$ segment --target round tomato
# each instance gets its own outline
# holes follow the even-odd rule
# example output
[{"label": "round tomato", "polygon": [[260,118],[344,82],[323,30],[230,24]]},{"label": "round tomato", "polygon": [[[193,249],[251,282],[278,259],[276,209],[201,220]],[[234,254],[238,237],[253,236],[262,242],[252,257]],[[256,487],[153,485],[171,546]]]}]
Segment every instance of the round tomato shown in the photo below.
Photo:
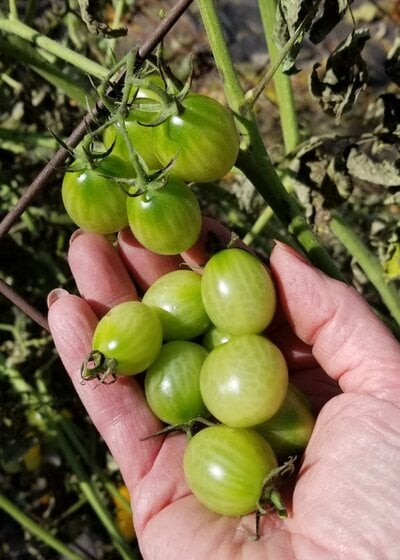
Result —
[{"label": "round tomato", "polygon": [[270,275],[266,267],[252,254],[245,250],[238,248],[228,248],[215,253],[207,263],[202,276],[202,295],[205,308],[211,320],[220,330],[225,331],[233,335],[260,333],[266,328],[272,319],[276,306],[276,291]]},{"label": "round tomato", "polygon": [[225,343],[233,337],[230,334],[217,328],[215,325],[211,324],[209,328],[205,332],[202,337],[201,343],[209,352],[218,346]]},{"label": "round tomato", "polygon": [[270,443],[276,455],[282,458],[286,458],[291,455],[301,452],[306,446],[311,436],[315,420],[308,401],[303,393],[297,388],[289,383],[287,394],[285,399],[278,411],[269,419],[254,428]]},{"label": "round tomato", "polygon": [[116,368],[113,373],[121,375],[133,375],[144,371],[154,362],[158,355],[162,345],[162,327],[157,315],[154,311],[142,302],[134,301],[128,301],[114,307],[105,315],[101,318],[94,332],[92,344],[93,349],[101,353],[108,359],[116,360]]},{"label": "round tomato", "polygon": [[93,169],[88,163],[77,160],[65,174],[62,183],[62,199],[66,211],[74,223],[84,230],[105,235],[116,232],[128,225],[126,206],[127,196],[125,192],[129,187],[116,181],[112,178],[122,178],[131,179],[135,176],[132,166],[127,162],[113,155],[111,155],[101,160]]},{"label": "round tomato", "polygon": [[179,109],[177,114],[168,118],[153,129],[154,145],[158,159],[165,166],[175,159],[172,170],[175,175],[188,182],[208,182],[218,180],[231,170],[236,160],[239,149],[239,136],[231,112],[218,102],[210,97],[193,93],[189,93],[179,105]]},{"label": "round tomato", "polygon": [[164,275],[151,285],[143,296],[143,302],[153,308],[158,315],[163,328],[164,340],[189,340],[202,334],[209,327],[210,321],[205,311],[201,296],[201,276],[196,272],[189,270],[177,270]]},{"label": "round tomato", "polygon": [[256,510],[263,495],[264,482],[271,471],[277,467],[277,460],[269,444],[256,432],[250,429],[232,428],[222,425],[217,425],[212,427],[208,427],[195,434],[189,441],[185,450],[183,463],[185,476],[191,490],[200,502],[212,511],[225,516],[238,516],[245,515]]},{"label": "round tomato", "polygon": [[196,196],[186,184],[178,178],[170,176],[166,184],[160,188],[147,190],[144,194],[137,196],[129,196],[127,202],[127,209],[129,225],[136,239],[146,248],[155,253],[167,255],[173,255],[184,251],[191,247],[198,239],[201,227],[201,210]]},{"label": "round tomato", "polygon": [[145,378],[145,393],[148,404],[157,417],[167,424],[183,424],[197,417],[203,417],[209,415],[200,394],[199,381],[200,369],[208,353],[201,345],[189,341],[174,341],[164,344],[155,362],[148,368]]},{"label": "round tomato", "polygon": [[263,422],[274,415],[280,407],[286,395],[288,384],[288,371],[286,362],[280,350],[270,341],[259,335],[249,335],[234,336],[227,342],[218,346],[210,352],[203,365],[200,376],[200,389],[205,404],[210,413],[221,422],[232,427],[250,427]]},{"label": "round tomato", "polygon": [[[149,170],[156,170],[162,167],[154,151],[152,137],[153,134],[152,127],[145,126],[155,118],[155,113],[147,111],[145,109],[146,104],[154,104],[154,100],[143,98],[135,100],[135,104],[143,105],[143,109],[139,108],[131,108],[128,113],[125,123],[126,131],[130,141],[134,149],[144,162]],[[112,153],[129,162],[129,150],[121,131],[119,124],[114,124],[106,128],[103,137],[103,143],[107,149],[115,142]]]}]

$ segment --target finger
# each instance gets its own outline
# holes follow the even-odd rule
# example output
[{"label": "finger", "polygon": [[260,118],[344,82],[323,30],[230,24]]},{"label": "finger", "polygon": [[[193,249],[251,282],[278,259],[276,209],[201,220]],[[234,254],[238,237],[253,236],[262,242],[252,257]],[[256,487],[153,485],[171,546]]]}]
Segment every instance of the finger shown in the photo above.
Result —
[{"label": "finger", "polygon": [[102,316],[112,307],[120,303],[138,298],[136,289],[115,248],[104,236],[78,230],[71,238],[68,256],[68,261],[80,294],[90,305],[98,317]]},{"label": "finger", "polygon": [[[201,231],[197,242],[189,249],[181,254],[184,260],[188,265],[196,270],[205,265],[213,253],[219,248],[228,246],[232,239],[232,232],[216,220],[208,217],[203,217]],[[236,243],[245,246],[239,239]]]},{"label": "finger", "polygon": [[332,279],[310,265],[299,255],[287,246],[278,242],[271,255],[271,267],[278,290],[281,304],[295,332],[305,343],[313,346],[313,353],[322,368],[334,379],[338,380],[343,392],[366,392],[389,400],[400,399],[400,380],[399,376],[400,346],[391,333],[369,308],[367,304],[355,290],[343,283]]},{"label": "finger", "polygon": [[119,233],[118,240],[118,249],[120,257],[128,271],[134,278],[136,286],[143,292],[156,280],[165,274],[178,269],[183,260],[179,255],[158,255],[144,248],[134,237],[129,228],[126,228]]},{"label": "finger", "polygon": [[132,488],[143,478],[157,455],[162,443],[162,438],[152,438],[141,442],[142,437],[149,435],[160,429],[161,425],[148,408],[142,390],[133,378],[119,378],[111,385],[99,384],[95,381],[82,384],[80,370],[83,360],[91,350],[92,336],[98,320],[90,306],[81,298],[64,292],[59,298],[49,296],[50,306],[48,317],[50,330],[59,355],[70,377],[78,395],[99,432],[105,441],[121,470],[122,475],[127,485]]}]

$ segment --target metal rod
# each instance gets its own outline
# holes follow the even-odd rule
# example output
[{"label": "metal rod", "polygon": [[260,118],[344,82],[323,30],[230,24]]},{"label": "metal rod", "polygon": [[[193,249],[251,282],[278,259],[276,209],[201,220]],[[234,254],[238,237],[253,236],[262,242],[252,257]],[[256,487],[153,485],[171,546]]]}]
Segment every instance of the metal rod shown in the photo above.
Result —
[{"label": "metal rod", "polygon": [[0,292],[7,298],[15,305],[20,308],[23,312],[33,320],[40,326],[45,330],[49,331],[49,326],[47,320],[43,314],[22,297],[2,279],[0,277]]}]

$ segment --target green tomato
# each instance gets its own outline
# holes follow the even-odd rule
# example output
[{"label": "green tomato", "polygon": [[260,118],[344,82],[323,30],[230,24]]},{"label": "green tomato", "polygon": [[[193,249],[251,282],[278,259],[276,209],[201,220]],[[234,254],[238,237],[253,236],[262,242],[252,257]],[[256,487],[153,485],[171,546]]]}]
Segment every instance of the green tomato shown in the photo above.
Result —
[{"label": "green tomato", "polygon": [[74,223],[84,230],[105,235],[119,231],[128,225],[128,220],[126,208],[127,195],[124,189],[129,188],[113,179],[113,177],[131,179],[135,176],[131,165],[114,155],[110,155],[99,162],[97,166],[92,169],[89,164],[77,160],[65,174],[62,183],[62,199],[66,211]]},{"label": "green tomato", "polygon": [[154,146],[159,160],[165,166],[175,159],[172,170],[175,175],[188,182],[208,182],[221,179],[234,166],[239,150],[239,136],[231,112],[217,101],[207,96],[193,93],[189,93],[183,100],[179,106],[180,110],[177,114],[168,118],[159,125],[154,127]]},{"label": "green tomato", "polygon": [[136,239],[146,248],[155,253],[166,255],[171,255],[183,252],[192,246],[197,240],[200,233],[202,220],[200,207],[196,196],[184,182],[177,178],[170,176],[166,185],[158,189],[150,189],[145,193],[139,196],[129,196],[127,202],[127,209],[129,225]]},{"label": "green tomato", "polygon": [[259,335],[240,335],[233,338],[211,351],[203,365],[200,376],[200,389],[205,404],[210,413],[221,422],[232,427],[250,427],[259,424],[272,417],[278,410],[282,404],[286,395],[288,384],[288,369],[285,359],[278,347],[270,341]]},{"label": "green tomato", "polygon": [[205,332],[202,337],[201,343],[209,352],[218,346],[227,342],[233,337],[225,331],[222,331],[215,326],[216,325],[211,324],[209,328]]},{"label": "green tomato", "polygon": [[283,458],[302,452],[306,446],[311,436],[315,421],[310,405],[304,394],[297,388],[289,383],[287,394],[285,399],[278,411],[268,420],[254,427],[270,444],[277,456]]},{"label": "green tomato", "polygon": [[232,428],[222,425],[208,427],[195,434],[189,441],[185,450],[183,463],[185,476],[191,490],[198,500],[209,509],[219,514],[227,516],[238,516],[245,515],[256,510],[263,493],[264,481],[271,471],[277,467],[277,460],[271,448],[264,438],[252,429]]},{"label": "green tomato", "polygon": [[202,296],[205,308],[212,322],[221,330],[235,335],[260,333],[270,324],[276,308],[276,291],[270,275],[266,267],[253,255],[245,250],[238,248],[228,248],[220,251],[213,255],[206,265],[202,277]]},{"label": "green tomato", "polygon": [[[154,151],[152,138],[153,134],[152,127],[147,126],[156,116],[156,114],[145,110],[147,104],[154,104],[154,100],[143,98],[135,100],[135,104],[143,105],[143,109],[135,108],[131,108],[128,113],[125,123],[126,132],[134,149],[144,162],[149,170],[156,170],[162,167]],[[103,143],[107,149],[114,145],[112,153],[125,160],[129,161],[130,156],[128,147],[122,134],[120,124],[114,124],[106,128],[103,137]]]},{"label": "green tomato", "polygon": [[200,393],[199,383],[200,369],[208,353],[201,345],[188,341],[173,341],[164,344],[155,362],[148,368],[145,378],[145,393],[148,404],[157,417],[167,424],[183,424],[195,418],[209,416]]},{"label": "green tomato", "polygon": [[162,325],[165,341],[174,340],[187,340],[195,338],[203,333],[209,325],[210,321],[205,311],[201,296],[201,276],[196,272],[189,270],[176,270],[162,276],[151,285],[143,296],[143,302],[152,308],[158,315]]},{"label": "green tomato", "polygon": [[144,371],[154,362],[160,351],[162,344],[162,327],[157,315],[154,311],[142,302],[134,301],[128,301],[120,304],[110,309],[107,314],[102,317],[95,330],[92,343],[92,348],[102,353],[106,358],[117,360],[117,366],[115,373],[121,375],[133,375]]}]

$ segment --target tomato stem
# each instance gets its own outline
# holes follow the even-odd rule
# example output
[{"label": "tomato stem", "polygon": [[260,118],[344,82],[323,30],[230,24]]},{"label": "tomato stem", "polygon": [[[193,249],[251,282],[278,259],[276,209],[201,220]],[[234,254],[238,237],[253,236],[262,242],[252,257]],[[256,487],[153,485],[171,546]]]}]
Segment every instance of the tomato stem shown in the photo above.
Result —
[{"label": "tomato stem", "polygon": [[92,350],[86,357],[81,367],[81,383],[83,384],[87,381],[98,379],[102,383],[113,383],[116,379],[116,370],[118,362],[113,358],[107,358],[104,354],[97,350]]}]

